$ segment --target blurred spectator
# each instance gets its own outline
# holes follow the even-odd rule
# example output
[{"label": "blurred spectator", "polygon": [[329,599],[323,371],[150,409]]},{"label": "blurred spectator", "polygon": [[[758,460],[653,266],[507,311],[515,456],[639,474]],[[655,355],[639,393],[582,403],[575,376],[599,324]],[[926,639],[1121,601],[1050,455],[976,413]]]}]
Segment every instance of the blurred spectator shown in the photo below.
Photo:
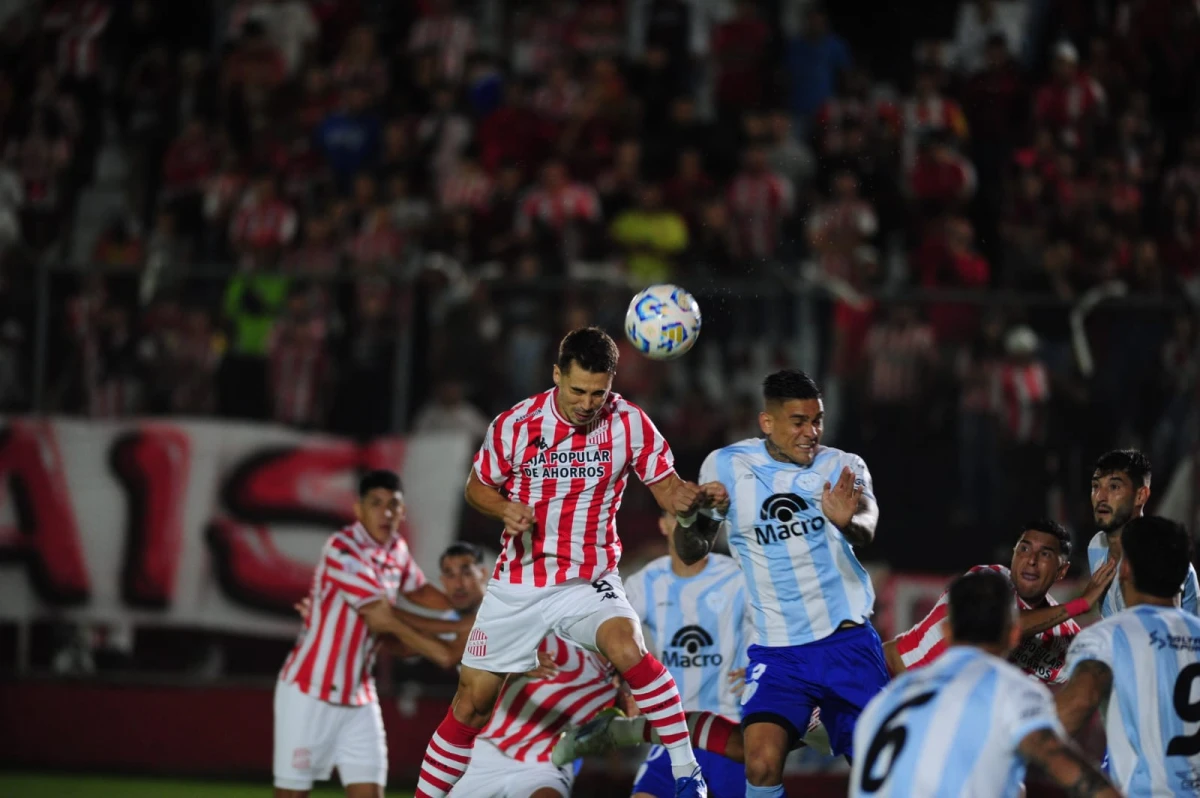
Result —
[{"label": "blurred spectator", "polygon": [[904,135],[904,163],[911,168],[917,155],[920,143],[931,134],[944,134],[957,143],[965,143],[968,135],[968,129],[965,115],[956,101],[942,94],[939,88],[940,73],[935,67],[923,66],[916,76],[913,96],[905,101],[901,110]]},{"label": "blurred spectator", "polygon": [[686,248],[688,240],[687,226],[681,216],[663,205],[661,186],[654,184],[647,184],[642,187],[637,207],[624,211],[615,218],[611,230],[612,237],[622,250],[627,271],[634,284],[640,286],[671,282],[676,278],[674,258]]},{"label": "blurred spectator", "polygon": [[909,189],[926,216],[931,217],[947,212],[962,212],[978,187],[974,166],[955,150],[944,134],[931,133],[920,148],[909,176]]},{"label": "blurred spectator", "polygon": [[413,425],[413,431],[417,433],[464,432],[474,440],[482,440],[490,421],[475,407],[464,398],[464,384],[460,381],[452,379],[445,379],[438,382],[434,389],[434,398],[418,413]]},{"label": "blurred spectator", "polygon": [[1070,42],[1062,41],[1055,47],[1052,81],[1040,88],[1036,96],[1034,109],[1037,122],[1046,125],[1072,147],[1084,147],[1090,145],[1094,124],[1104,115],[1106,100],[1102,87],[1089,75],[1078,68],[1078,52]]},{"label": "blurred spectator", "polygon": [[328,408],[328,396],[333,365],[326,349],[327,326],[324,320],[317,315],[310,292],[296,285],[288,298],[285,309],[271,329],[268,346],[270,394],[272,398],[272,419],[278,422],[303,428],[313,428],[322,423]]},{"label": "blurred spectator", "polygon": [[767,119],[766,141],[768,146],[767,159],[770,168],[791,183],[796,194],[803,195],[815,172],[815,162],[811,151],[794,136],[792,120],[786,113],[777,110],[772,112]]},{"label": "blurred spectator", "polygon": [[1026,4],[1018,1],[1004,0],[968,0],[959,5],[954,36],[954,60],[959,70],[972,75],[984,68],[989,59],[985,52],[985,44],[989,47],[997,40],[1008,52],[1021,53],[1028,10]]},{"label": "blurred spectator", "polygon": [[693,235],[699,232],[702,225],[702,209],[707,200],[716,193],[716,184],[705,171],[701,154],[698,149],[690,148],[679,152],[675,175],[664,186],[664,199],[669,206],[682,215],[690,231]]},{"label": "blurred spectator", "polygon": [[803,33],[790,42],[787,55],[787,69],[791,91],[791,111],[798,120],[808,120],[834,94],[840,74],[851,67],[852,60],[849,48],[843,39],[830,30],[827,13],[816,3],[809,7]]},{"label": "blurred spectator", "polygon": [[999,509],[1003,520],[1000,529],[1015,529],[1023,519],[1045,517],[1048,480],[1046,441],[1050,386],[1047,370],[1037,355],[1039,339],[1029,327],[1017,326],[1008,330],[1004,338],[1004,357],[993,373],[993,402],[1000,419],[1000,464],[1006,489]]},{"label": "blurred spectator", "polygon": [[219,403],[222,414],[230,417],[248,419],[265,419],[268,414],[268,401],[266,363],[273,328],[287,300],[290,282],[288,278],[278,273],[250,268],[235,274],[227,286],[222,304],[224,320],[230,331],[228,348],[219,377]]},{"label": "blurred spectator", "polygon": [[993,394],[996,376],[1004,355],[1003,343],[1004,321],[998,313],[992,312],[987,314],[972,340],[957,349],[954,362],[954,370],[958,385],[958,456],[960,504],[956,514],[959,524],[968,528],[980,528],[985,532],[999,530],[996,516],[1002,500],[1002,479],[998,443],[998,416]]},{"label": "blurred spectator", "polygon": [[345,100],[342,110],[331,113],[323,120],[316,133],[319,146],[325,155],[339,187],[345,191],[356,173],[373,165],[379,155],[382,130],[379,120],[368,108],[368,94],[361,85],[352,85],[345,93]]},{"label": "blurred spectator", "polygon": [[716,101],[718,116],[727,123],[737,120],[744,111],[761,110],[770,73],[767,64],[771,34],[770,29],[759,17],[756,0],[736,0],[734,18],[713,28],[711,49],[716,65]]},{"label": "blurred spectator", "polygon": [[792,215],[794,208],[794,194],[792,185],[788,180],[770,169],[765,152],[761,146],[753,145],[745,150],[742,170],[735,176],[728,190],[728,202],[731,216],[738,232],[739,255],[759,262],[775,255],[781,245],[784,220]]},{"label": "blurred spectator", "polygon": [[[974,248],[974,233],[971,224],[962,217],[951,217],[939,224],[932,225],[916,257],[920,282],[923,287],[966,290],[978,289],[988,286],[991,276],[989,264]],[[970,339],[974,333],[978,318],[972,304],[953,302],[937,302],[930,307],[929,318],[934,328],[936,340],[945,344],[960,344]]]},{"label": "blurred spectator", "polygon": [[410,53],[433,52],[438,53],[438,65],[440,76],[444,79],[452,81],[462,76],[467,58],[475,47],[476,36],[473,23],[469,18],[457,12],[453,0],[433,0],[428,4],[430,12],[418,20],[411,30],[408,47]]},{"label": "blurred spectator", "polygon": [[296,232],[297,218],[295,210],[278,196],[277,179],[271,175],[263,175],[257,179],[254,186],[247,194],[232,221],[229,237],[232,250],[239,255],[244,264],[273,265],[284,247],[292,242]]},{"label": "blurred spectator", "polygon": [[602,221],[600,202],[595,192],[584,184],[571,181],[564,164],[559,160],[550,160],[543,168],[539,185],[527,194],[518,211],[516,226],[518,234],[548,263],[556,264],[555,271],[564,272],[566,264],[584,252],[589,239],[595,236],[597,226]]},{"label": "blurred spectator", "polygon": [[416,139],[422,155],[432,173],[440,179],[456,166],[458,160],[471,140],[471,127],[467,118],[457,111],[454,91],[449,86],[441,86],[433,93],[433,108],[421,118],[416,131]]},{"label": "blurred spectator", "polygon": [[481,163],[489,173],[494,172],[500,164],[508,162],[520,164],[525,168],[530,169],[538,165],[548,152],[554,130],[530,108],[525,90],[516,80],[505,84],[503,105],[482,120],[476,134]]}]

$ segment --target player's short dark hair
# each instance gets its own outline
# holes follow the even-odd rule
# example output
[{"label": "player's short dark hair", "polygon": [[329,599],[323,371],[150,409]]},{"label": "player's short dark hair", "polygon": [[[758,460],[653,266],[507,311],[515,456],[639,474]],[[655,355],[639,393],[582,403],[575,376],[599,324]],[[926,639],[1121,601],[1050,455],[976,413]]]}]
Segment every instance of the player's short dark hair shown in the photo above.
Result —
[{"label": "player's short dark hair", "polygon": [[359,483],[359,498],[365,498],[373,489],[382,488],[392,492],[402,491],[400,477],[394,472],[388,470],[378,469],[370,472],[363,476]]},{"label": "player's short dark hair", "polygon": [[483,550],[480,546],[464,541],[459,541],[450,545],[443,551],[439,557],[439,567],[443,566],[445,560],[450,557],[465,556],[470,556],[476,565],[481,565],[484,559]]},{"label": "player's short dark hair", "polygon": [[1016,597],[1012,583],[998,572],[988,569],[966,574],[956,579],[951,585],[948,592],[948,612],[951,631],[955,642],[967,644],[991,644],[1004,641],[1014,621],[1014,612]]},{"label": "player's short dark hair", "polygon": [[1192,556],[1192,542],[1185,528],[1179,523],[1157,516],[1143,516],[1132,519],[1125,527],[1121,535],[1123,555],[1130,565],[1134,587],[1141,593],[1160,598],[1172,598],[1178,593],[1187,575]]},{"label": "player's short dark hair", "polygon": [[557,365],[561,371],[568,372],[574,363],[588,373],[615,373],[618,361],[618,350],[615,342],[603,329],[593,326],[570,331],[562,340],[559,347]]},{"label": "player's short dark hair", "polygon": [[1106,452],[1097,459],[1094,470],[1097,475],[1104,476],[1116,473],[1123,473],[1129,477],[1135,488],[1141,486],[1149,486],[1152,473],[1150,458],[1144,453],[1135,449],[1122,449]]},{"label": "player's short dark hair", "polygon": [[781,402],[796,399],[803,400],[820,399],[822,395],[815,381],[805,372],[794,369],[784,369],[768,375],[763,382],[763,397],[765,402]]},{"label": "player's short dark hair", "polygon": [[1070,534],[1063,525],[1049,518],[1041,518],[1025,522],[1022,527],[1022,534],[1027,531],[1041,532],[1053,536],[1058,540],[1060,547],[1060,555],[1069,559],[1072,551],[1072,540]]}]

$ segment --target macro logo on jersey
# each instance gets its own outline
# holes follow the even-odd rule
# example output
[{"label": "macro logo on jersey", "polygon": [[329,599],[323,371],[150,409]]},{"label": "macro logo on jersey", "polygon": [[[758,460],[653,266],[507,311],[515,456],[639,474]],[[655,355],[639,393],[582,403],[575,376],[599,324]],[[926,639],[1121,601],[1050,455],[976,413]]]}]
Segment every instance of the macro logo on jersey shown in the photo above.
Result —
[{"label": "macro logo on jersey", "polygon": [[693,667],[718,666],[722,664],[723,658],[719,652],[704,653],[704,649],[711,647],[714,642],[711,634],[698,624],[681,627],[671,638],[669,650],[664,651],[663,664],[669,667]]},{"label": "macro logo on jersey", "polygon": [[1200,638],[1183,635],[1162,634],[1157,630],[1150,630],[1149,635],[1149,643],[1158,650],[1168,647],[1176,651],[1200,652]]},{"label": "macro logo on jersey", "polygon": [[759,516],[761,523],[755,525],[754,529],[757,542],[761,545],[767,545],[807,535],[822,529],[825,524],[825,519],[819,515],[805,517],[801,515],[810,511],[810,505],[806,500],[794,493],[778,493],[770,496],[763,502]]}]

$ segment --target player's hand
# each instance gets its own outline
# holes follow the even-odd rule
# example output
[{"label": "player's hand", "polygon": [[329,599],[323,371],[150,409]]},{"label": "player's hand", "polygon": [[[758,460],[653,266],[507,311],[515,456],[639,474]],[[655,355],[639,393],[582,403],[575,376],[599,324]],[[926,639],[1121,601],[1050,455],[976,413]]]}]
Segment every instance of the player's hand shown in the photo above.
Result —
[{"label": "player's hand", "polygon": [[306,596],[294,605],[294,608],[306,623],[311,612],[311,607],[312,603],[310,597]]},{"label": "player's hand", "polygon": [[728,512],[730,504],[730,499],[728,491],[724,485],[718,481],[713,481],[699,486],[703,496],[703,506],[709,508],[715,509],[723,515]]},{"label": "player's hand", "polygon": [[844,467],[836,484],[831,486],[829,482],[825,483],[822,495],[822,509],[826,517],[839,529],[845,529],[851,522],[859,507],[859,502],[863,492],[863,486],[857,485],[854,473],[849,467]]},{"label": "player's hand", "polygon": [[745,688],[745,680],[746,668],[739,668],[730,671],[728,678],[732,694],[740,696]]},{"label": "player's hand", "polygon": [[552,656],[548,653],[539,651],[537,654],[539,662],[538,667],[523,674],[527,678],[533,680],[541,680],[554,678],[558,673],[558,668]]},{"label": "player's hand", "polygon": [[681,480],[675,487],[671,494],[672,510],[677,516],[686,516],[691,515],[702,506],[705,499],[705,495],[699,486],[692,482]]},{"label": "player's hand", "polygon": [[531,529],[535,522],[534,511],[528,506],[514,502],[509,502],[505,507],[502,514],[502,519],[506,527],[510,531],[523,534]]},{"label": "player's hand", "polygon": [[1083,593],[1083,597],[1089,602],[1089,606],[1094,609],[1100,601],[1113,581],[1117,572],[1118,561],[1108,556],[1091,577]]}]

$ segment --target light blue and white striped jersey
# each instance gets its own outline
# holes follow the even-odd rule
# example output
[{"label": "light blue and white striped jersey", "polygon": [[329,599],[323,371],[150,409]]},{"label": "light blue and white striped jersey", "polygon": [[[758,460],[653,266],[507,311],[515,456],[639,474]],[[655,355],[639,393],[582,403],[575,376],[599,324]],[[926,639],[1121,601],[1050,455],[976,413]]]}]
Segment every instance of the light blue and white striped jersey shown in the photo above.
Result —
[{"label": "light blue and white striped jersey", "polygon": [[627,598],[642,622],[648,646],[669,670],[676,683],[685,710],[715,712],[732,720],[740,720],[740,698],[731,691],[728,676],[731,670],[747,667],[747,647],[752,641],[753,631],[747,621],[746,591],[741,571],[730,557],[711,553],[702,572],[690,577],[680,577],[673,572],[669,555],[658,558],[624,581]]},{"label": "light blue and white striped jersey", "polygon": [[[1200,587],[1194,567],[1190,563],[1188,573],[1181,587],[1181,607],[1194,615],[1200,615]],[[1090,572],[1093,573],[1101,567],[1109,556],[1109,545],[1107,533],[1098,531],[1089,543],[1087,551]],[[1100,610],[1101,618],[1108,618],[1126,609],[1124,598],[1118,582],[1115,578],[1102,599]]]},{"label": "light blue and white striped jersey", "polygon": [[870,701],[859,718],[854,733],[854,757],[849,796],[945,798],[999,798],[1019,795],[1026,768],[1017,748],[1030,733],[1046,728],[1065,738],[1049,689],[1004,660],[973,647],[954,646],[929,666],[904,673]]},{"label": "light blue and white striped jersey", "polygon": [[803,645],[829,636],[845,621],[864,623],[872,613],[875,596],[869,575],[857,559],[852,546],[822,512],[822,493],[825,482],[835,483],[846,465],[854,472],[866,496],[874,500],[870,475],[862,458],[831,447],[820,447],[811,466],[779,462],[770,456],[762,439],[745,440],[712,452],[701,466],[699,482],[720,481],[730,494],[731,505],[723,523],[732,553],[744,572],[758,644],[773,647]]},{"label": "light blue and white striped jersey", "polygon": [[1093,660],[1106,664],[1113,673],[1113,687],[1106,704],[1101,707],[1114,782],[1125,796],[1193,796],[1200,792],[1200,618],[1179,608],[1140,605],[1093,624],[1077,636],[1068,653],[1066,670],[1070,676],[1082,661]]}]

